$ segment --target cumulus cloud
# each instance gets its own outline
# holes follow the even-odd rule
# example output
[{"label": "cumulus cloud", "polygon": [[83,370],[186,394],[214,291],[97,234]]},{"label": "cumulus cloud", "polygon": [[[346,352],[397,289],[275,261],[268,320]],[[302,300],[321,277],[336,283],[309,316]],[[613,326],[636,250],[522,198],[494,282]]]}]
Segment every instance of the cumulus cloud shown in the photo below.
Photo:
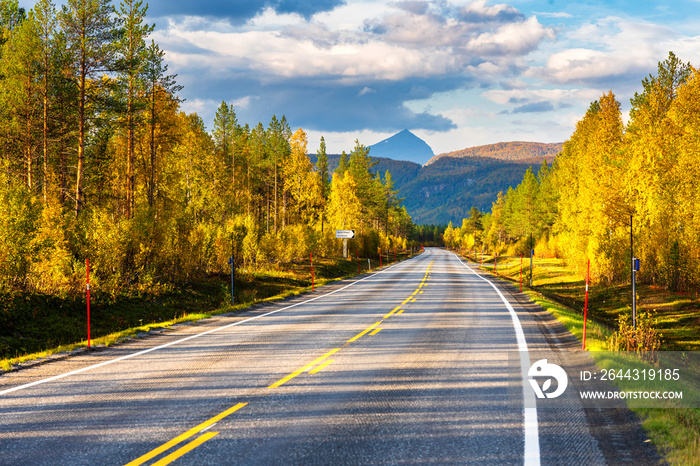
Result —
[{"label": "cumulus cloud", "polygon": [[578,45],[551,53],[544,66],[532,69],[531,75],[559,84],[571,84],[589,86],[611,86],[614,82],[618,87],[628,80],[638,83],[644,75],[655,68],[658,61],[664,58],[669,50],[676,50],[689,38],[684,38],[667,27],[616,17],[606,17],[582,25],[567,33],[566,42]]},{"label": "cumulus cloud", "polygon": [[463,7],[460,12],[460,20],[472,23],[481,23],[500,22],[504,23],[517,22],[524,20],[525,16],[512,6],[505,4],[499,4],[488,6],[486,0],[477,0]]},{"label": "cumulus cloud", "polygon": [[[517,75],[522,69],[522,59],[538,47],[542,41],[555,39],[554,31],[508,5],[488,5],[486,0],[478,0],[464,7],[458,7],[446,1],[406,1],[384,5],[380,15],[376,10],[358,22],[343,24],[336,10],[347,9],[358,15],[357,6],[332,9],[344,2],[327,0],[312,8],[309,2],[277,0],[247,6],[239,18],[247,18],[243,23],[185,16],[190,10],[178,3],[173,9],[181,15],[168,18],[167,26],[156,31],[154,37],[167,52],[167,58],[186,85],[194,83],[204,98],[216,99],[214,93],[227,81],[236,83],[225,91],[235,99],[258,95],[255,106],[267,114],[283,113],[309,127],[322,123],[335,131],[353,130],[377,126],[381,129],[422,128],[442,132],[454,127],[454,123],[444,115],[412,111],[404,103],[411,100],[426,99],[436,93],[481,85],[490,87],[496,77],[500,80]],[[330,114],[323,108],[330,103],[334,106]],[[250,101],[240,100],[241,107],[248,107]],[[246,109],[254,118],[255,109]]]}]

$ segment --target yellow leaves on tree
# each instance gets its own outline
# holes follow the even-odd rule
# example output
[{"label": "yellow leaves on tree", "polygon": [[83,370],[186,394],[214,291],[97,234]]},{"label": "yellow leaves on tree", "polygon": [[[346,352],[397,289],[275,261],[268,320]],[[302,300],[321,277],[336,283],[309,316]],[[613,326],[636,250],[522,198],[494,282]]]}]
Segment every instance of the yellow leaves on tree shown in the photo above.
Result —
[{"label": "yellow leaves on tree", "polygon": [[332,226],[337,229],[355,229],[361,222],[361,210],[362,206],[357,193],[357,184],[348,170],[342,175],[334,174],[331,183],[331,190],[328,208],[330,221]]},{"label": "yellow leaves on tree", "polygon": [[289,158],[282,167],[285,191],[289,197],[287,210],[289,219],[294,223],[301,222],[307,225],[314,223],[323,203],[323,199],[317,173],[312,170],[312,165],[307,155],[307,135],[300,127],[292,136],[290,140],[291,152]]}]

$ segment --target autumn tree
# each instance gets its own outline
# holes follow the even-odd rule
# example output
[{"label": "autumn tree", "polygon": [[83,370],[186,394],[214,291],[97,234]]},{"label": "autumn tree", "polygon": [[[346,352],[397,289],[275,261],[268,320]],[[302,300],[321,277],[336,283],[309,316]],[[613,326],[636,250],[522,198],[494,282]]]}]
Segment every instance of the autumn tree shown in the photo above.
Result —
[{"label": "autumn tree", "polygon": [[115,54],[114,42],[117,36],[116,25],[111,15],[112,9],[109,0],[68,0],[59,17],[61,26],[67,41],[66,45],[71,57],[71,70],[73,82],[78,90],[77,112],[78,116],[77,164],[75,196],[75,212],[78,216],[83,206],[83,190],[85,163],[85,154],[87,130],[91,114],[93,113],[100,97],[100,92],[105,85],[100,74],[113,69]]},{"label": "autumn tree", "polygon": [[36,186],[34,162],[37,142],[36,134],[40,111],[38,103],[40,67],[40,43],[38,25],[33,12],[30,11],[28,17],[19,23],[3,46],[2,61],[0,65],[0,72],[5,78],[2,90],[3,105],[10,116],[8,132],[12,148],[22,154],[21,158],[25,182],[30,191],[34,191]]},{"label": "autumn tree", "polygon": [[148,173],[148,199],[149,207],[153,208],[155,201],[155,195],[157,187],[158,155],[158,147],[163,147],[166,140],[172,141],[173,137],[165,137],[172,134],[174,124],[173,119],[167,117],[176,111],[180,102],[182,102],[178,94],[184,87],[177,84],[175,79],[178,75],[167,75],[168,66],[164,61],[164,53],[153,40],[146,50],[144,67],[143,71],[144,85],[143,91],[147,101],[147,115],[146,119],[148,139],[149,168]]},{"label": "autumn tree", "polygon": [[122,119],[122,126],[126,131],[126,206],[125,213],[127,218],[132,218],[134,214],[135,202],[135,153],[136,129],[146,104],[143,89],[143,77],[147,54],[146,39],[153,30],[155,25],[144,24],[147,8],[141,0],[122,0],[117,11],[117,20],[121,28],[119,39],[115,43],[117,51],[114,65],[118,73],[118,80],[123,108],[121,109]]}]

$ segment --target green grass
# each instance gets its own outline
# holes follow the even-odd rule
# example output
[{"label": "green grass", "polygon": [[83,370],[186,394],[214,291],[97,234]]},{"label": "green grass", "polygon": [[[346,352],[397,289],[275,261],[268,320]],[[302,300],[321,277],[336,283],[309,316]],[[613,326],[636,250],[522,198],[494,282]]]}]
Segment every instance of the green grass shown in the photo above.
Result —
[{"label": "green grass", "polygon": [[[124,294],[115,298],[101,295],[93,291],[91,295],[91,346],[108,346],[143,332],[158,328],[167,328],[177,323],[200,320],[214,315],[239,311],[255,303],[282,299],[311,290],[311,263],[307,261],[269,266],[263,270],[244,269],[237,272],[235,282],[235,305],[230,305],[230,275],[214,275],[156,294]],[[24,293],[0,294],[0,371],[8,371],[18,364],[87,346],[86,336],[87,316],[85,300]],[[332,281],[355,276],[359,270],[356,259],[323,258],[314,261],[314,286],[320,286]],[[367,259],[360,259],[360,273],[367,273]],[[372,271],[379,265],[378,260],[371,260]],[[397,254],[398,261],[407,258],[407,254]]]},{"label": "green grass", "polygon": [[[662,351],[700,351],[700,301],[696,295],[674,293],[659,287],[642,284],[637,285],[637,312],[649,312],[655,322],[655,328],[660,332],[662,341]],[[534,289],[543,295],[570,308],[574,312],[582,313],[584,308],[585,292],[585,277],[569,267],[560,259],[551,259],[535,258],[534,262],[533,281]],[[588,312],[589,319],[610,328],[617,328],[619,316],[630,315],[630,284],[608,286],[592,283],[589,287]],[[499,277],[518,282],[520,277],[520,257],[499,257],[497,269]],[[525,259],[523,263],[523,289],[529,289],[529,260]],[[493,273],[493,257],[487,256],[483,268]]]},{"label": "green grass", "polygon": [[[536,302],[552,314],[573,334],[581,341],[583,333],[583,312],[585,293],[585,278],[569,268],[559,259],[535,259],[533,277],[534,291],[528,288],[529,261],[523,261],[523,290]],[[700,305],[695,296],[675,294],[659,288],[643,285],[638,287],[638,309],[650,311],[655,316],[657,329],[661,330],[663,341],[662,350],[670,351],[687,350],[700,351]],[[642,420],[643,427],[652,442],[671,465],[700,465],[700,409],[692,408],[683,409],[631,408]],[[629,312],[629,284],[611,287],[589,286],[589,317],[593,318],[587,322],[586,348],[590,351],[606,351],[606,341],[616,326],[618,315]],[[520,283],[520,258],[499,258],[497,266],[498,277]],[[482,268],[494,274],[493,257],[487,257]]]}]

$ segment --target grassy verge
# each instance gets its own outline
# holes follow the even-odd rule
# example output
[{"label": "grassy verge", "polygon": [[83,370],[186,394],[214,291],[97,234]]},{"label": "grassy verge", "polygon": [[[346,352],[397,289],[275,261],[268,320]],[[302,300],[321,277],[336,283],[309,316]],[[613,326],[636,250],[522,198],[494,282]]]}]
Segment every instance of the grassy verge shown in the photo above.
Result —
[{"label": "grassy verge", "polygon": [[[91,294],[91,345],[96,346],[108,346],[138,334],[159,328],[166,328],[178,323],[194,321],[220,314],[238,311],[256,303],[281,299],[311,290],[311,265],[309,261],[271,266],[264,270],[243,269],[236,272],[234,306],[230,302],[230,275],[209,276],[158,294],[121,295],[115,298],[101,295],[93,290]],[[86,347],[86,302],[82,299],[69,299],[43,295],[14,293],[0,296],[0,371],[10,370],[18,364]],[[320,286],[329,282],[358,275],[358,260],[352,259],[325,258],[314,261],[314,286]],[[369,264],[372,270],[379,266],[378,260],[359,259],[359,273],[367,273]],[[405,259],[409,255],[397,253],[397,260]],[[394,262],[393,253],[389,261]]]},{"label": "grassy verge", "polygon": [[[536,302],[551,313],[573,334],[581,341],[583,333],[583,310],[585,295],[585,279],[564,265],[563,261],[556,259],[536,259],[534,264],[533,279],[535,290],[529,289],[529,261],[523,262],[523,290]],[[700,351],[700,305],[694,296],[676,294],[651,286],[639,286],[638,291],[638,308],[652,313],[664,340],[662,350],[671,351]],[[644,429],[653,443],[671,465],[696,465],[700,463],[700,409],[680,409],[634,408],[634,412],[640,417]],[[589,320],[587,324],[586,349],[593,351],[606,351],[606,340],[610,336],[620,314],[629,311],[629,286],[605,287],[589,287]],[[482,265],[483,269],[511,281],[520,282],[520,258],[499,258],[496,268],[492,257],[487,257]]]},{"label": "grassy verge", "polygon": [[[637,312],[649,312],[662,339],[662,351],[700,351],[700,301],[695,294],[676,293],[654,286],[637,284]],[[534,262],[533,279],[534,290],[547,297],[579,313],[583,312],[585,296],[585,277],[565,265],[562,260],[535,258]],[[606,286],[591,284],[589,288],[588,311],[589,319],[611,328],[617,328],[619,316],[630,314],[630,285]],[[520,257],[498,257],[497,276],[518,282],[520,278]],[[524,260],[523,265],[523,289],[529,289],[529,260]],[[494,269],[493,257],[487,256],[482,268],[493,273]]]}]

